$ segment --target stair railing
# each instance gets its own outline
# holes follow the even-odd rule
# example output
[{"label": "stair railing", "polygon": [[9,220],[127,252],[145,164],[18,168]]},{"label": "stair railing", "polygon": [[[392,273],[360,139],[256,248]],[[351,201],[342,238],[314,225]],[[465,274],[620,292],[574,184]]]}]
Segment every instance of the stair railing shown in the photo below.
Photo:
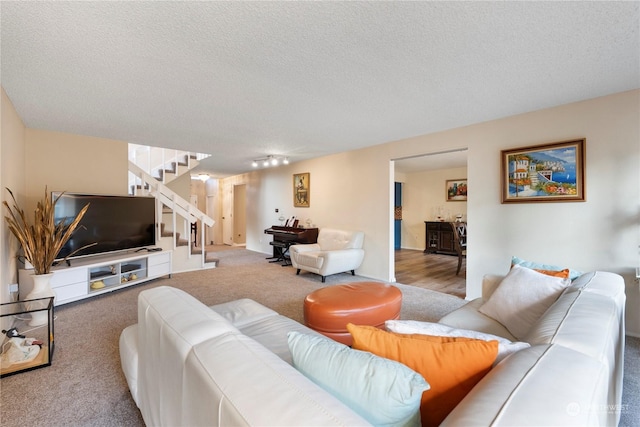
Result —
[{"label": "stair railing", "polygon": [[191,235],[190,224],[198,221],[202,224],[201,241],[201,246],[203,249],[201,254],[201,265],[204,266],[205,262],[205,253],[204,249],[205,241],[205,237],[204,226],[212,227],[215,223],[213,219],[192,205],[186,200],[160,182],[151,175],[131,161],[129,161],[129,171],[137,177],[143,184],[149,186],[149,193],[156,198],[158,204],[157,213],[158,217],[156,223],[157,231],[156,235],[160,236],[162,219],[162,205],[167,206],[172,212],[173,250],[177,247],[176,229],[177,227],[176,214],[184,219],[183,235],[188,236],[188,252],[191,257]]},{"label": "stair railing", "polygon": [[[210,157],[210,154],[198,153],[193,153],[185,151],[158,147],[145,146],[129,143],[129,160],[141,168],[150,175],[154,177],[154,171],[157,171],[159,176],[154,178],[165,184],[169,182],[167,178],[167,172],[171,170],[175,172],[175,178],[199,165],[200,160]],[[186,166],[181,174],[180,170],[180,166]],[[143,154],[139,153],[139,149],[143,149]]]}]

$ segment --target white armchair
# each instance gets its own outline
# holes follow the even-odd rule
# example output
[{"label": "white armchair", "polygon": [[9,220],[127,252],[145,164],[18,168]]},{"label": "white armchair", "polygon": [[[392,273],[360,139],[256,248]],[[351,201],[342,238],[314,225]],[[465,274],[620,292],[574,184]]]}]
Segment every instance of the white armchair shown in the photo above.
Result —
[{"label": "white armchair", "polygon": [[289,250],[292,266],[297,269],[297,275],[303,270],[321,275],[323,284],[327,275],[350,271],[355,276],[355,271],[362,263],[364,256],[363,244],[364,238],[364,233],[360,231],[347,231],[323,228],[319,230],[316,244],[301,244],[291,246]]}]

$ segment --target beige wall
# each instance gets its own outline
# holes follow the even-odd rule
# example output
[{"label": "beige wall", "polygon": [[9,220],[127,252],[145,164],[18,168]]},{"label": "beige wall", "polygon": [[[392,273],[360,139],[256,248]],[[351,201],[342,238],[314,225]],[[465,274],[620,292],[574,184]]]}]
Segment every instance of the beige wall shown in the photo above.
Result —
[{"label": "beige wall", "polygon": [[[10,187],[28,216],[36,204],[44,195],[45,187],[50,191],[63,191],[81,193],[127,195],[127,143],[118,141],[57,132],[26,129],[3,89],[2,94],[2,152],[1,157],[2,175],[2,187]],[[5,221],[2,221],[2,256],[0,269],[2,280],[0,287],[3,302],[8,298],[8,284],[17,282],[17,265],[15,256],[19,248],[14,238],[9,236]],[[7,194],[2,190],[2,200],[6,200]]]},{"label": "beige wall", "polygon": [[[177,177],[166,184],[167,188],[168,188],[174,192],[179,196],[185,200],[189,201],[192,193],[192,182],[190,174],[186,173]],[[194,182],[194,185],[201,181]]]},{"label": "beige wall", "polygon": [[403,183],[402,195],[403,209],[403,218],[401,230],[402,235],[401,248],[425,250],[425,226],[424,221],[434,221],[438,215],[442,214],[445,220],[454,222],[456,215],[461,214],[466,221],[467,213],[467,201],[447,201],[445,191],[446,180],[467,178],[467,167],[462,167],[404,174],[400,176],[396,175],[395,181]]},{"label": "beige wall", "polygon": [[124,195],[128,194],[128,147],[127,142],[58,132],[26,129],[26,155],[27,161],[26,176],[27,192],[29,199],[29,206],[35,207],[35,202],[44,195],[45,186],[51,191],[62,191],[73,193]]},{"label": "beige wall", "polygon": [[[10,100],[2,88],[1,93],[0,115],[1,119],[0,144],[0,201],[7,201],[12,205],[9,195],[5,188],[11,189],[21,206],[25,200],[25,133],[26,129]],[[16,255],[19,248],[17,241],[10,233],[6,223],[3,218],[0,230],[0,302],[9,302],[9,284],[17,283]],[[6,214],[6,210],[3,205],[2,212],[2,219]]]},{"label": "beige wall", "polygon": [[[628,298],[627,327],[632,333],[640,335],[639,290],[634,278],[634,269],[639,263],[640,226],[638,222],[640,193],[640,89],[618,94],[470,126],[292,164],[286,167],[253,172],[248,180],[247,249],[270,253],[270,237],[263,234],[264,229],[278,222],[274,208],[280,208],[285,217],[295,214],[302,219],[311,218],[317,226],[356,229],[365,231],[365,259],[358,273],[375,279],[388,280],[393,278],[392,205],[394,176],[390,159],[468,148],[469,197],[466,208],[469,226],[467,270],[467,299],[480,296],[482,276],[487,273],[507,273],[512,254],[531,260],[568,266],[581,270],[605,270],[621,274],[626,281]],[[586,203],[552,203],[500,204],[500,150],[571,139],[586,138]],[[292,173],[311,172],[311,202],[309,208],[292,208]]]},{"label": "beige wall", "polygon": [[[467,207],[469,231],[467,269],[468,298],[479,297],[484,273],[506,273],[511,255],[542,262],[559,264],[582,270],[604,270],[622,274],[627,286],[627,327],[629,332],[640,336],[639,290],[634,278],[634,269],[640,262],[638,250],[640,241],[639,209],[640,189],[640,90],[623,93],[521,115],[292,164],[280,168],[257,171],[223,180],[219,187],[222,201],[232,185],[246,184],[247,214],[247,249],[270,253],[269,237],[263,230],[278,222],[275,207],[286,217],[296,214],[304,222],[308,217],[318,226],[361,230],[365,232],[365,259],[358,273],[375,279],[390,280],[393,276],[393,159],[467,148],[469,196]],[[30,201],[40,196],[46,184],[51,189],[64,189],[68,191],[119,194],[126,194],[126,142],[28,129],[25,142],[21,141],[19,118],[14,120],[3,93],[2,107],[2,185],[23,185]],[[500,204],[500,150],[583,137],[586,141],[586,203],[556,203]],[[311,173],[310,208],[293,208],[292,173]],[[3,276],[11,277],[14,267],[11,260],[3,254]],[[5,178],[5,168],[24,163],[23,173],[15,169]],[[13,133],[9,148],[4,148],[8,133]],[[8,120],[13,131],[4,130]],[[7,151],[12,151],[12,159],[7,159]]]}]

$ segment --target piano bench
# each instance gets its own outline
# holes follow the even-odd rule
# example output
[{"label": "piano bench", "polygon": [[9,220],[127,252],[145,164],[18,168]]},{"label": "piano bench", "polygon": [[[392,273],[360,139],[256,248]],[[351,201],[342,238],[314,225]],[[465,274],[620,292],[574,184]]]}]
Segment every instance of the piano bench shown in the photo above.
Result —
[{"label": "piano bench", "polygon": [[288,252],[289,248],[293,243],[291,242],[273,241],[269,243],[274,247],[274,256],[271,258],[276,258],[269,263],[283,262],[282,266],[291,266],[290,259],[288,256]]},{"label": "piano bench", "polygon": [[392,320],[399,319],[402,302],[402,292],[396,287],[388,284],[376,282],[357,282],[355,283],[331,286],[319,289],[307,295],[304,301],[304,318],[306,326],[330,338],[347,345],[352,345],[352,338],[346,327],[347,323],[372,326],[383,328],[386,320]]}]

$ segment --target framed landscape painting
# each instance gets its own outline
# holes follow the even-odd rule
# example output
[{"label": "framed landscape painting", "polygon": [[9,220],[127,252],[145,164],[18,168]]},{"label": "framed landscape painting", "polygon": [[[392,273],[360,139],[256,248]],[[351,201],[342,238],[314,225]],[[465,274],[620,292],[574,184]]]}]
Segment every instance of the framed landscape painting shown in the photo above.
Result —
[{"label": "framed landscape painting", "polygon": [[454,180],[446,180],[446,201],[467,201],[467,179],[456,179]]},{"label": "framed landscape painting", "polygon": [[298,174],[293,174],[293,189],[294,207],[310,207],[310,173],[302,173]]},{"label": "framed landscape painting", "polygon": [[585,197],[585,139],[574,140],[501,151],[501,169],[502,203],[584,201]]}]

